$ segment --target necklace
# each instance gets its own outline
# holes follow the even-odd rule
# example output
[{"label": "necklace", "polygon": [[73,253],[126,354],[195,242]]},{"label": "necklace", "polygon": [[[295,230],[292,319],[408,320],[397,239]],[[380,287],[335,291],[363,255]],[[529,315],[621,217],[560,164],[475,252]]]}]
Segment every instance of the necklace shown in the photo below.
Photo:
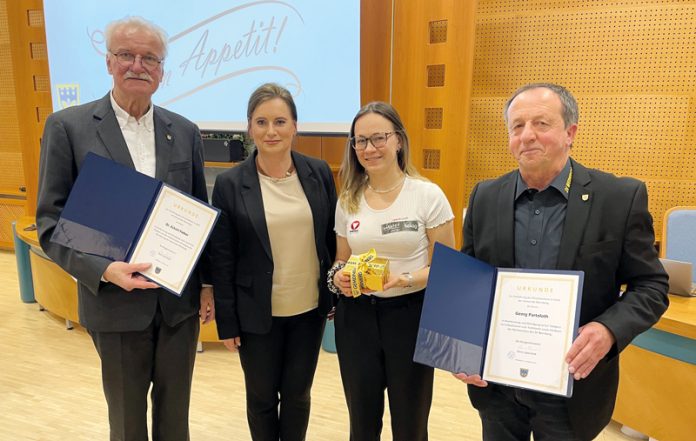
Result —
[{"label": "necklace", "polygon": [[265,172],[265,171],[260,164],[257,157],[256,164],[258,169],[260,173],[269,178],[274,182],[278,182],[281,180],[289,177],[293,175],[294,169],[292,162],[282,177],[275,177]]},{"label": "necklace", "polygon": [[391,192],[395,190],[402,185],[405,180],[405,175],[402,179],[397,182],[394,186],[387,189],[381,189],[379,190],[372,187],[368,179],[367,185],[369,189],[375,193],[379,194],[383,194]]}]

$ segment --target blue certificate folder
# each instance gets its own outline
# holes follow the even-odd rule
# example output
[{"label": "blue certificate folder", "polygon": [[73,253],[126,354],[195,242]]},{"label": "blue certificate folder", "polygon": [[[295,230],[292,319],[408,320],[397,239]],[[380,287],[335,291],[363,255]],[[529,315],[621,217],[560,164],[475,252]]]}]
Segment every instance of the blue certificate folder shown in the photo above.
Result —
[{"label": "blue certificate folder", "polygon": [[[135,247],[161,189],[164,184],[160,181],[91,152],[86,157],[53,233],[51,241],[85,253],[101,256],[116,261],[128,261]],[[181,294],[169,290],[177,295]]]},{"label": "blue certificate folder", "polygon": [[[463,372],[472,375],[477,374],[483,376],[487,345],[491,323],[491,315],[499,269],[475,258],[440,244],[436,242],[420,322],[414,357],[414,361],[455,373]],[[573,320],[573,337],[577,334],[582,293],[583,272],[574,271],[544,270],[526,270],[502,268],[499,270],[509,272],[570,274],[578,276],[578,289]],[[568,396],[572,395],[572,376],[568,375],[568,388],[558,394]]]},{"label": "blue certificate folder", "polygon": [[493,266],[436,242],[434,249],[415,350],[414,361],[455,373],[481,374],[484,362],[497,269]]}]

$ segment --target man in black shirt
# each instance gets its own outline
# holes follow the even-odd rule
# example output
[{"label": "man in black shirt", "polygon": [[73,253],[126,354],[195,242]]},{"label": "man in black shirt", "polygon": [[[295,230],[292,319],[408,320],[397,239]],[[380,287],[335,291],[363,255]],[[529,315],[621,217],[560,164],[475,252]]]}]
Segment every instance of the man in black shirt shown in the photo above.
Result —
[{"label": "man in black shirt", "polygon": [[[618,385],[618,354],[639,334],[653,325],[667,308],[667,276],[657,257],[651,216],[647,207],[647,190],[643,183],[631,178],[622,178],[585,167],[570,158],[571,147],[578,128],[577,102],[567,89],[554,84],[536,83],[519,88],[506,104],[505,113],[511,151],[520,168],[494,180],[480,182],[472,191],[465,221],[463,252],[499,267],[582,270],[585,274],[580,317],[581,328],[565,360],[575,381],[573,397],[568,398],[485,382],[478,376],[456,375],[469,385],[469,397],[482,418],[484,440],[528,440],[532,432],[536,440],[591,440],[610,422]],[[627,291],[619,292],[624,283]]]}]

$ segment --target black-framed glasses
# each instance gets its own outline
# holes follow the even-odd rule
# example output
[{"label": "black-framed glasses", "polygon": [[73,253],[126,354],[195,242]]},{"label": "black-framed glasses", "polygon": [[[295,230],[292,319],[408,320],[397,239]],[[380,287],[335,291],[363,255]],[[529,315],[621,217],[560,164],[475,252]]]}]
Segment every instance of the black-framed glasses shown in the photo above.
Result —
[{"label": "black-framed glasses", "polygon": [[137,55],[126,51],[117,53],[111,52],[112,55],[116,57],[117,62],[124,67],[129,67],[134,64],[137,58],[140,57],[141,63],[146,69],[151,70],[156,69],[164,60],[155,56],[151,55]]},{"label": "black-framed glasses", "polygon": [[350,142],[352,147],[357,151],[362,151],[367,148],[368,142],[372,144],[374,148],[378,149],[383,148],[386,144],[389,137],[397,132],[382,132],[380,133],[375,133],[368,137],[354,137],[350,138]]}]

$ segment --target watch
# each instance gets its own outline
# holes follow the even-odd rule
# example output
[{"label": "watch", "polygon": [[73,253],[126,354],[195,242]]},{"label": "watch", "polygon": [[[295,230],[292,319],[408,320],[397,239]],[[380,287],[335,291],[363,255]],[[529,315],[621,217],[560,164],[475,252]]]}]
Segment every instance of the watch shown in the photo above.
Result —
[{"label": "watch", "polygon": [[407,281],[407,285],[406,285],[403,287],[409,288],[413,286],[414,277],[413,276],[411,273],[412,272],[405,272],[401,274],[406,277]]}]

